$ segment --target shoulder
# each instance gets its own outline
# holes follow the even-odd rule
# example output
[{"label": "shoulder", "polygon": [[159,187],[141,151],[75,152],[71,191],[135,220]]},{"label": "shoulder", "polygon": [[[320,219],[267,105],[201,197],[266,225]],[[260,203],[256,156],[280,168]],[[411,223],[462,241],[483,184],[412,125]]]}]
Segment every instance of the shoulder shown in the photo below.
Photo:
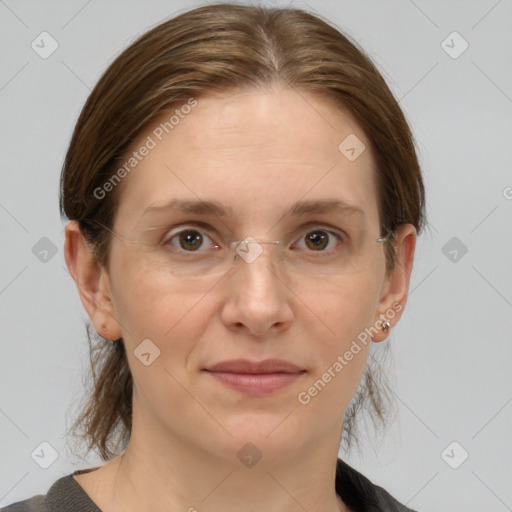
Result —
[{"label": "shoulder", "polygon": [[6,507],[0,509],[0,512],[48,512],[45,503],[45,495],[36,495],[31,498],[11,504]]},{"label": "shoulder", "polygon": [[402,504],[383,488],[372,483],[369,479],[342,460],[338,459],[336,475],[336,492],[348,506],[354,510],[368,512],[416,512]]},{"label": "shoulder", "polygon": [[[0,512],[101,512],[73,477],[74,473],[72,473],[60,478],[53,483],[46,495],[37,495],[25,500],[14,503],[0,509]],[[82,472],[78,470],[76,473]]]}]

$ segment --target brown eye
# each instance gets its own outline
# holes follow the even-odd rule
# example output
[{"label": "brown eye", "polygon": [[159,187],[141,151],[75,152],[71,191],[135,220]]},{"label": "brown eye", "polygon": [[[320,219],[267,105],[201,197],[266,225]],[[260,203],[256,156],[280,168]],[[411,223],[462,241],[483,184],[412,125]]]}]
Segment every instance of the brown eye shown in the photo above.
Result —
[{"label": "brown eye", "polygon": [[327,245],[329,240],[329,236],[326,232],[322,231],[314,231],[306,234],[306,245],[311,249],[316,250],[320,249],[320,250],[324,249]]},{"label": "brown eye", "polygon": [[165,243],[178,250],[189,252],[199,252],[199,250],[207,249],[214,246],[207,235],[195,229],[185,229],[175,233],[167,239]]},{"label": "brown eye", "polygon": [[179,238],[180,248],[188,250],[192,250],[194,251],[201,247],[203,242],[203,238],[201,234],[197,231],[193,230],[186,230],[179,233]]},{"label": "brown eye", "polygon": [[160,243],[168,249],[174,254],[181,256],[188,257],[195,253],[200,257],[210,255],[211,250],[219,250],[222,248],[213,240],[210,230],[197,229],[191,224],[188,225],[181,225],[178,229],[174,229],[167,232]]},{"label": "brown eye", "polygon": [[317,229],[308,232],[303,235],[299,241],[298,245],[300,249],[304,249],[308,252],[326,252],[336,247],[337,243],[342,240],[342,236],[332,231],[321,229]]}]

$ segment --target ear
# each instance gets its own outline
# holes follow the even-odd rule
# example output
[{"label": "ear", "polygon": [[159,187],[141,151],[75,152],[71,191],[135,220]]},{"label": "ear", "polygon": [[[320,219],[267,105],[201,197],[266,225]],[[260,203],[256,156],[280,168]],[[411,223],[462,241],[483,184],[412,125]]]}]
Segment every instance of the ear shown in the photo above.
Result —
[{"label": "ear", "polygon": [[[415,227],[411,224],[402,224],[395,232],[395,240],[391,242],[394,243],[397,256],[397,260],[395,266],[386,278],[382,290],[381,299],[380,299],[373,325],[377,326],[378,332],[372,337],[372,341],[377,342],[385,340],[391,329],[397,323],[401,316],[406,304],[409,288],[410,276],[412,271],[417,235]],[[387,321],[392,325],[386,332],[382,327],[383,321]]]},{"label": "ear", "polygon": [[77,221],[70,221],[65,230],[65,260],[69,271],[76,284],[81,301],[87,312],[94,327],[100,336],[113,340],[121,337],[121,331],[116,318],[116,313],[111,295],[110,281],[106,269],[99,265],[94,254],[81,233]]}]

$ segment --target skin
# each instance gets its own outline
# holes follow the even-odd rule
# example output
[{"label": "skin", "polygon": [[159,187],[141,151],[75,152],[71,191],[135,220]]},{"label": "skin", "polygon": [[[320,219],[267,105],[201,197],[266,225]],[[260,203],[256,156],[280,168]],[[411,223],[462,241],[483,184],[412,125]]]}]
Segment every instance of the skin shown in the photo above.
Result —
[{"label": "skin", "polygon": [[[108,339],[123,337],[134,382],[132,436],[125,454],[75,479],[103,511],[168,510],[233,511],[325,511],[350,510],[335,493],[334,480],[344,412],[359,385],[367,360],[370,342],[306,406],[299,403],[296,396],[317,381],[366,327],[373,326],[396,302],[403,306],[390,321],[394,327],[405,307],[416,242],[416,228],[408,223],[396,230],[399,264],[386,276],[383,246],[379,244],[369,252],[369,267],[363,272],[314,279],[283,273],[266,251],[253,263],[238,262],[224,278],[180,279],[155,264],[133,244],[112,243],[109,268],[100,268],[85,245],[74,220],[66,228],[65,258],[95,330]],[[131,239],[144,224],[142,213],[147,206],[175,198],[217,200],[234,209],[236,217],[223,219],[213,216],[199,218],[240,241],[247,237],[277,240],[288,230],[308,221],[335,224],[337,216],[316,214],[303,219],[282,218],[289,205],[298,200],[341,198],[364,209],[367,229],[380,236],[373,158],[369,141],[353,119],[328,100],[313,94],[278,88],[200,97],[197,105],[122,181],[121,198],[113,229]],[[252,397],[224,386],[200,369],[234,357],[255,360],[282,358],[306,370],[291,386],[267,396]],[[354,161],[349,161],[337,147],[351,133],[365,143],[367,149]],[[143,365],[134,355],[135,348],[148,337],[162,352],[150,366]],[[258,463],[249,469],[235,455],[249,441],[263,454]],[[133,146],[137,149],[167,114],[143,132]],[[380,329],[371,341],[382,342],[388,335]],[[199,216],[181,216],[176,220],[185,224]]]}]

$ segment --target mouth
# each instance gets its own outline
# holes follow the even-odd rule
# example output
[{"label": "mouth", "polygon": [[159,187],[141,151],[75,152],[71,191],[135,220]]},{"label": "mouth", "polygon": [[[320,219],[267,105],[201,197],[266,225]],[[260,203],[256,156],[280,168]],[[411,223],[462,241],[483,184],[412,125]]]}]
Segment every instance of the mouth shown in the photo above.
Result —
[{"label": "mouth", "polygon": [[281,390],[291,385],[303,375],[307,372],[298,366],[283,360],[275,359],[269,359],[259,362],[255,362],[242,359],[232,360],[222,362],[209,367],[204,370],[220,383],[227,387],[246,394],[254,396],[264,396]]}]

